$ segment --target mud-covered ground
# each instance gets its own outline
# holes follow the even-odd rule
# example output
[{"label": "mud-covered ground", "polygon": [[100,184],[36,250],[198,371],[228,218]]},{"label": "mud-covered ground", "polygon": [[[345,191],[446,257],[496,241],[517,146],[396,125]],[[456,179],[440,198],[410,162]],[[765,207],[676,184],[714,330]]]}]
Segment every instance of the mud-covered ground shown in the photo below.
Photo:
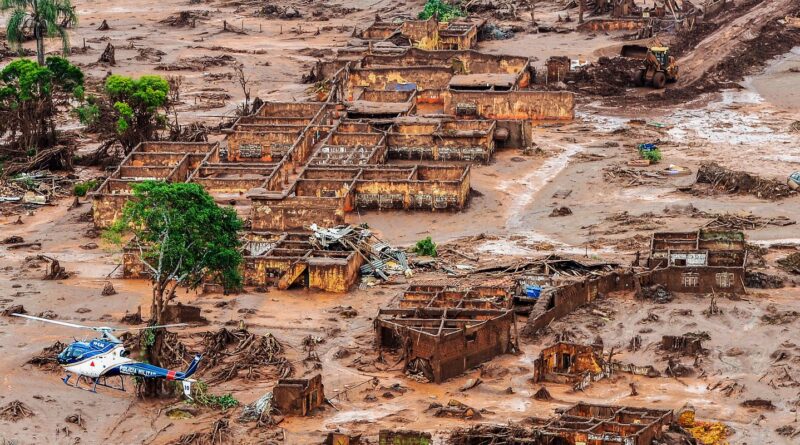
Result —
[{"label": "mud-covered ground", "polygon": [[[65,387],[59,376],[23,364],[44,347],[83,334],[52,326],[0,316],[0,406],[18,399],[30,407],[35,416],[15,422],[0,420],[0,439],[15,443],[170,443],[187,433],[208,431],[219,416],[231,418],[232,443],[261,443],[276,439],[288,444],[320,443],[325,433],[338,428],[375,438],[380,428],[408,428],[430,431],[441,437],[450,429],[476,421],[436,418],[425,411],[431,403],[455,399],[482,410],[482,423],[551,416],[554,410],[579,400],[676,409],[692,403],[700,418],[724,422],[735,432],[730,443],[779,444],[795,441],[775,431],[787,425],[800,430],[796,417],[800,371],[798,323],[800,275],[788,275],[785,289],[751,290],[739,300],[719,299],[720,315],[705,317],[709,298],[684,295],[667,304],[645,303],[625,294],[612,295],[557,322],[536,339],[522,339],[520,354],[503,356],[441,385],[416,382],[391,363],[374,363],[372,320],[378,308],[392,304],[407,283],[406,279],[341,295],[300,290],[253,292],[232,296],[181,292],[179,301],[200,306],[211,325],[183,330],[182,337],[243,321],[253,333],[272,333],[281,341],[298,377],[322,373],[326,394],[334,404],[308,418],[286,418],[277,428],[267,429],[237,422],[239,408],[226,412],[189,407],[195,417],[174,419],[165,414],[171,406],[187,407],[180,400],[146,401],[127,393],[103,389],[94,394]],[[484,262],[557,253],[587,254],[593,258],[630,262],[638,249],[644,254],[651,231],[695,229],[710,221],[684,210],[690,205],[706,213],[749,212],[762,217],[800,218],[800,197],[774,201],[748,196],[678,190],[692,183],[700,162],[710,160],[732,168],[782,180],[800,166],[800,134],[789,129],[800,117],[800,103],[791,86],[797,84],[797,48],[742,83],[745,87],[699,96],[679,106],[649,100],[616,107],[584,97],[573,123],[535,127],[534,136],[541,153],[529,156],[517,151],[500,151],[489,165],[472,166],[473,195],[469,208],[460,213],[373,212],[349,215],[351,222],[366,222],[391,243],[405,246],[429,235],[438,243],[450,242]],[[181,59],[229,55],[245,65],[255,95],[267,100],[300,100],[308,95],[299,78],[311,67],[318,50],[340,46],[378,13],[383,16],[420,10],[421,2],[359,1],[353,2],[295,3],[305,18],[289,20],[253,16],[259,5],[243,2],[159,2],[144,0],[124,5],[113,1],[77,2],[81,25],[72,34],[72,46],[92,48],[72,58],[89,66],[109,41],[117,47],[117,67],[91,66],[88,71],[100,78],[106,71],[136,75],[152,73],[182,75],[185,79],[181,119],[213,121],[232,111],[243,95],[231,77],[231,63],[199,70],[161,71],[156,66],[181,63]],[[69,199],[22,214],[23,225],[14,224],[16,216],[0,219],[0,238],[15,235],[41,243],[41,250],[0,248],[0,309],[21,303],[31,315],[53,310],[59,318],[94,325],[117,325],[122,316],[150,303],[148,282],[119,279],[120,251],[102,241],[81,216],[89,210],[89,202],[73,210]],[[569,330],[578,341],[592,342],[597,335],[624,360],[662,370],[667,365],[655,345],[662,335],[707,331],[706,353],[696,365],[694,376],[677,378],[619,375],[576,394],[566,385],[546,384],[554,400],[547,403],[530,398],[539,387],[530,382],[534,356],[558,334]],[[569,33],[518,33],[512,40],[481,43],[481,49],[525,55],[543,60],[554,54],[592,59],[619,48],[618,36]],[[751,242],[767,247],[778,244],[788,247],[770,249],[760,270],[785,276],[774,263],[800,244],[798,225],[766,227],[746,232]],[[254,381],[234,380],[210,387],[212,394],[232,393],[242,403],[251,403],[273,387],[276,379],[267,377]],[[609,175],[637,157],[635,144],[658,141],[664,157],[658,165],[636,169],[639,179]],[[39,254],[55,257],[74,276],[60,281],[41,281],[44,269],[32,267],[26,257]],[[159,22],[183,10],[210,11],[192,27],[173,27]],[[322,369],[306,359],[302,343],[308,335],[324,339],[316,348]],[[554,3],[542,2],[537,21],[552,24],[563,11]],[[767,412],[740,406],[742,401],[755,398],[771,400],[777,409]],[[134,59],[147,47],[165,52],[159,61]],[[671,164],[689,169],[689,175],[655,175]],[[222,107],[209,108],[209,94],[230,95]],[[628,353],[626,346],[634,335],[641,335],[643,350]],[[458,391],[468,379],[480,376],[484,383],[467,392]],[[223,20],[246,29],[246,34],[221,32]],[[554,207],[569,206],[571,216],[548,217]],[[118,294],[103,297],[100,290],[110,280]],[[65,421],[66,416],[82,414],[83,427]],[[349,319],[340,313],[348,305],[358,313]],[[96,30],[104,18],[112,29]],[[430,272],[420,272],[418,278],[436,278]],[[330,20],[313,16],[317,9]],[[630,396],[633,381],[639,395]],[[473,242],[468,236],[487,235]]]}]

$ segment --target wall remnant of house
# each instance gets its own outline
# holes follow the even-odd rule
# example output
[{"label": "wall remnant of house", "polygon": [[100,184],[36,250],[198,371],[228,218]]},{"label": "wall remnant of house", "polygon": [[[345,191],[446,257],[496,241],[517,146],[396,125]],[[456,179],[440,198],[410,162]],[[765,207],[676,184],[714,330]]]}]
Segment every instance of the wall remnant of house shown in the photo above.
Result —
[{"label": "wall remnant of house", "polygon": [[273,405],[281,414],[285,415],[308,416],[312,411],[321,406],[325,402],[324,389],[322,382],[321,375],[318,374],[309,379],[280,379],[273,390]]},{"label": "wall remnant of house", "polygon": [[543,349],[534,361],[533,381],[536,383],[546,381],[560,383],[574,383],[583,379],[586,373],[594,375],[602,375],[604,371],[602,367],[602,346],[584,345],[566,342],[559,342],[551,346]]},{"label": "wall remnant of house", "polygon": [[693,232],[654,233],[651,238],[651,247],[647,265],[652,271],[651,282],[663,285],[671,292],[704,293],[722,292],[739,293],[744,292],[744,282],[746,270],[747,256],[745,237],[742,232],[728,231],[698,230]]},{"label": "wall remnant of house", "polygon": [[431,381],[438,383],[461,374],[465,371],[498,355],[508,352],[513,346],[512,327],[515,323],[514,311],[508,310],[464,309],[444,308],[416,308],[412,309],[380,309],[374,323],[377,347],[381,349],[402,350],[406,370],[422,373]]},{"label": "wall remnant of house", "polygon": [[702,341],[703,341],[703,337],[699,335],[689,334],[676,336],[667,335],[662,336],[661,347],[662,350],[673,352],[678,352],[684,355],[696,355],[703,352]]},{"label": "wall remnant of house", "polygon": [[378,445],[430,445],[433,443],[431,434],[427,432],[408,430],[388,430],[384,429],[379,431]]}]

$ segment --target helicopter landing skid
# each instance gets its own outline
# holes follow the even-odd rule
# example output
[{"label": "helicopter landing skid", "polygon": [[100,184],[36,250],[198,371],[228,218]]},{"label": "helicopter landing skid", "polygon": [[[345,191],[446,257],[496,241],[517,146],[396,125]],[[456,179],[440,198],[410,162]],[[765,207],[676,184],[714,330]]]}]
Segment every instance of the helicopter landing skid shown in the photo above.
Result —
[{"label": "helicopter landing skid", "polygon": [[[121,385],[119,387],[108,384],[108,377],[99,377],[95,378],[78,375],[74,383],[75,384],[68,383],[73,374],[67,373],[62,380],[66,385],[74,388],[91,392],[96,393],[97,386],[107,387],[108,388],[125,392],[124,384],[124,380],[122,375],[119,376]],[[90,381],[91,389],[79,385],[82,378],[85,378]]]}]

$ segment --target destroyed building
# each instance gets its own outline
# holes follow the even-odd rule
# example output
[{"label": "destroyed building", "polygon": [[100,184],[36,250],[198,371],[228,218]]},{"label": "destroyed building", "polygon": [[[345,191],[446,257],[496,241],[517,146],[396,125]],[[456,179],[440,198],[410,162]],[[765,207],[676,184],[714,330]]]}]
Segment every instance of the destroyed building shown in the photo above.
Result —
[{"label": "destroyed building", "polygon": [[456,430],[451,433],[448,443],[455,445],[514,445],[518,444],[537,445],[615,445],[619,444],[632,445],[651,445],[657,441],[663,441],[667,435],[677,438],[677,442],[666,443],[694,443],[682,441],[689,435],[681,429],[674,428],[675,416],[671,410],[666,410],[620,406],[579,403],[564,410],[554,419],[535,426],[524,426],[517,424],[509,424],[499,425],[483,424]]},{"label": "destroyed building", "polygon": [[161,180],[169,182],[185,182],[219,145],[215,143],[153,142],[146,142],[138,145],[123,159],[115,170],[93,194],[93,219],[97,227],[104,228],[109,226],[120,217],[125,204],[132,194],[134,184],[147,180]]},{"label": "destroyed building", "polygon": [[507,310],[513,306],[513,295],[511,291],[505,288],[496,286],[471,286],[463,289],[456,286],[425,284],[412,284],[407,287],[398,305],[401,308],[450,308]]},{"label": "destroyed building", "polygon": [[654,233],[651,238],[650,253],[646,265],[652,270],[650,281],[665,286],[670,292],[703,293],[723,292],[732,293],[744,293],[744,282],[747,259],[746,243],[744,233],[736,231],[723,231],[699,230],[694,232]]},{"label": "destroyed building", "polygon": [[273,405],[281,414],[286,415],[307,416],[314,410],[322,406],[325,401],[324,388],[320,374],[318,374],[309,379],[280,379],[273,390]]},{"label": "destroyed building", "polygon": [[[309,244],[302,233],[309,233],[312,226],[335,227],[345,223],[347,213],[366,210],[459,211],[468,206],[470,194],[470,163],[488,163],[498,148],[525,148],[532,144],[532,126],[539,121],[571,120],[574,115],[574,95],[570,92],[529,90],[535,73],[528,58],[481,53],[472,49],[476,43],[476,25],[466,22],[440,24],[433,20],[413,20],[400,23],[377,22],[362,33],[364,45],[350,45],[316,67],[322,88],[319,102],[266,102],[254,114],[237,118],[221,144],[144,142],[135,147],[93,195],[93,221],[98,228],[109,227],[120,215],[134,184],[146,180],[198,183],[221,205],[232,205],[240,216],[249,219],[252,232],[245,237],[245,283],[252,286],[275,285],[282,289],[298,286],[343,293],[355,283],[359,271],[386,279],[386,262],[403,263],[401,259],[380,254],[364,255],[361,249],[325,249]],[[127,251],[123,275],[130,278],[146,276],[134,251]]]},{"label": "destroyed building", "polygon": [[[645,2],[633,0],[587,0],[585,6],[581,4],[582,10],[579,14],[585,12],[588,18],[578,26],[578,30],[586,32],[626,30],[630,31],[648,28],[648,34],[643,36],[639,33],[638,38],[650,37],[655,32],[669,32],[691,30],[701,18],[703,11],[695,6],[695,2],[687,0],[656,0],[652,2]],[[713,9],[718,12],[717,7]]]},{"label": "destroyed building", "polygon": [[565,342],[559,342],[553,345],[543,349],[534,361],[533,381],[536,383],[545,381],[559,383],[568,383],[573,384],[586,378],[592,378],[603,375],[602,361],[603,345],[582,345]]},{"label": "destroyed building", "polygon": [[407,372],[421,374],[430,381],[438,383],[459,375],[465,371],[513,349],[517,340],[516,335],[512,335],[512,329],[516,332],[515,313],[510,310],[418,307],[405,309],[380,309],[374,323],[377,347],[382,351],[401,351],[404,367]]},{"label": "destroyed building", "polygon": [[[282,290],[298,287],[345,294],[363,275],[373,275],[386,281],[390,275],[407,273],[409,266],[405,252],[390,246],[378,238],[367,228],[349,225],[332,228],[321,228],[311,225],[312,232],[266,232],[250,231],[242,234],[243,254],[242,276],[244,285],[259,288],[274,286]],[[149,270],[141,260],[139,251],[133,239],[123,250],[123,278],[145,278],[150,276]],[[212,278],[203,284],[206,291],[214,291],[218,285]]]},{"label": "destroyed building", "polygon": [[565,410],[560,417],[550,422],[541,429],[542,444],[564,444],[575,445],[584,444],[607,445],[623,443],[633,445],[650,445],[655,440],[663,437],[665,427],[669,426],[673,421],[673,411],[667,410],[578,403]]},{"label": "destroyed building", "polygon": [[613,360],[612,351],[607,360],[604,356],[602,340],[590,345],[584,345],[561,341],[543,349],[534,361],[534,367],[532,379],[534,383],[547,382],[573,385],[573,390],[583,390],[594,382],[605,378],[616,372],[626,373],[651,377],[657,377],[661,374],[651,365],[642,366]]},{"label": "destroyed building", "polygon": [[244,285],[249,286],[265,286],[274,285],[279,289],[286,289],[295,286],[339,293],[346,292],[359,278],[358,272],[363,262],[363,258],[353,250],[340,251],[319,249],[310,242],[308,233],[270,232],[251,232],[246,235],[247,240],[244,247]]}]

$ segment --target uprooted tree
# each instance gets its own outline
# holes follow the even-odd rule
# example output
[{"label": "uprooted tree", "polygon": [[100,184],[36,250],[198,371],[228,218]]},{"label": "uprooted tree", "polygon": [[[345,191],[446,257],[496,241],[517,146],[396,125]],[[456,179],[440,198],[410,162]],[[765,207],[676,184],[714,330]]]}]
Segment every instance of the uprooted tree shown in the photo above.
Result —
[{"label": "uprooted tree", "polygon": [[[238,232],[243,225],[233,209],[219,207],[210,195],[197,184],[187,183],[169,183],[157,181],[146,181],[133,186],[133,197],[125,206],[122,217],[110,230],[115,236],[109,237],[119,239],[122,233],[129,232],[133,235],[132,244],[139,252],[139,258],[150,274],[152,285],[151,324],[168,324],[169,305],[176,297],[177,288],[195,289],[205,280],[215,280],[229,290],[240,288],[241,278],[239,267],[242,262]],[[164,328],[148,330],[146,340],[142,344],[147,361],[158,366],[169,366],[163,359],[166,355],[164,344],[165,333]],[[161,382],[146,380],[143,389],[145,395],[154,396],[166,393],[167,389]]]},{"label": "uprooted tree", "polygon": [[10,161],[6,174],[13,173],[31,168],[54,167],[65,168],[70,166],[71,153],[60,150],[51,150],[58,142],[56,127],[56,120],[59,110],[70,107],[73,102],[82,99],[84,94],[84,76],[81,70],[62,57],[47,57],[44,67],[26,59],[18,59],[9,64],[0,71],[0,136],[5,141],[0,148],[0,157]]}]

